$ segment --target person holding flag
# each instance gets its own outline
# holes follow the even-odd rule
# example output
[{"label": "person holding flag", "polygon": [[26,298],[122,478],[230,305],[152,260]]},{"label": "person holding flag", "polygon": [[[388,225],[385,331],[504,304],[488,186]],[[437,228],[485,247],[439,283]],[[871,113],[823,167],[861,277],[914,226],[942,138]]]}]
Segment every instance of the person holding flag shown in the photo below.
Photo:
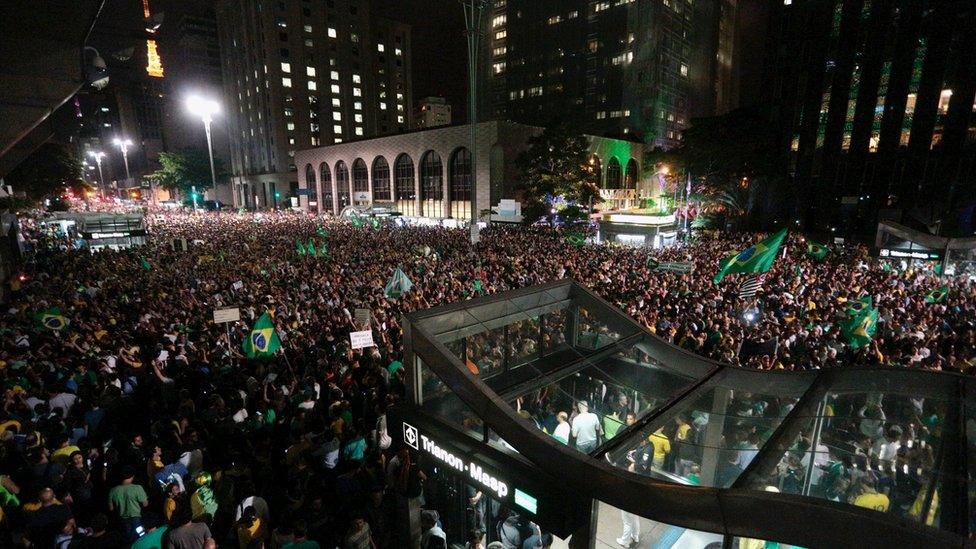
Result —
[{"label": "person holding flag", "polygon": [[854,316],[849,320],[841,325],[842,332],[849,344],[854,350],[869,345],[876,331],[878,316],[878,309],[868,306],[865,310]]},{"label": "person holding flag", "polygon": [[53,331],[59,331],[67,327],[68,323],[67,319],[62,314],[59,307],[52,307],[34,315],[35,320],[39,328],[52,330]]},{"label": "person holding flag", "polygon": [[787,230],[785,227],[773,235],[742,251],[728,256],[721,262],[720,269],[713,279],[714,284],[718,284],[729,273],[764,273],[769,271],[787,234]]},{"label": "person holding flag", "polygon": [[269,313],[265,311],[256,322],[249,335],[245,340],[243,344],[243,350],[248,358],[260,358],[272,356],[281,346],[281,342],[275,328]]},{"label": "person holding flag", "polygon": [[828,254],[829,250],[826,246],[815,242],[811,240],[812,241],[808,241],[806,254],[818,260],[822,260]]},{"label": "person holding flag", "polygon": [[941,303],[947,298],[949,291],[948,285],[945,285],[938,288],[932,290],[925,294],[924,302],[928,304]]}]

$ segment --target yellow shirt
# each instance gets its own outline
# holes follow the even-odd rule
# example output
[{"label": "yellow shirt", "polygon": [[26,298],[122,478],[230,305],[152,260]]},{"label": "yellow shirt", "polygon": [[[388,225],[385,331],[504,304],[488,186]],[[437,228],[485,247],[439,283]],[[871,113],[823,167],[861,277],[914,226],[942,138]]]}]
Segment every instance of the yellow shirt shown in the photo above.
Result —
[{"label": "yellow shirt", "polygon": [[882,512],[887,512],[889,508],[889,499],[886,495],[878,493],[864,493],[856,498],[853,505]]},{"label": "yellow shirt", "polygon": [[688,437],[691,427],[689,424],[681,424],[678,428],[676,432],[676,440],[680,441],[684,441],[688,439]]},{"label": "yellow shirt", "polygon": [[168,497],[164,502],[164,514],[167,521],[170,521],[172,518],[177,506],[176,500]]},{"label": "yellow shirt", "polygon": [[58,449],[50,455],[52,460],[61,458],[65,458],[69,457],[72,453],[76,451],[80,451],[79,447],[72,445],[68,445]]},{"label": "yellow shirt", "polygon": [[663,460],[666,455],[671,452],[671,447],[669,439],[662,433],[654,433],[648,437],[648,439],[654,447],[654,457],[655,461],[659,460]]}]

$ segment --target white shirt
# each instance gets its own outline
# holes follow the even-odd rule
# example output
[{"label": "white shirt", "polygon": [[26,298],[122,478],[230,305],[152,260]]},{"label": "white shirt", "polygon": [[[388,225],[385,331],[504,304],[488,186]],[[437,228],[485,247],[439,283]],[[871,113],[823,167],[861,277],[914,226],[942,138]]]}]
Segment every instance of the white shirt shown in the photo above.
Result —
[{"label": "white shirt", "polygon": [[567,422],[563,422],[558,424],[553,433],[553,437],[565,444],[569,443],[568,442],[571,430],[570,424]]},{"label": "white shirt", "polygon": [[579,414],[573,419],[571,432],[576,439],[577,445],[590,443],[599,441],[597,437],[599,430],[599,419],[596,414],[588,411]]}]

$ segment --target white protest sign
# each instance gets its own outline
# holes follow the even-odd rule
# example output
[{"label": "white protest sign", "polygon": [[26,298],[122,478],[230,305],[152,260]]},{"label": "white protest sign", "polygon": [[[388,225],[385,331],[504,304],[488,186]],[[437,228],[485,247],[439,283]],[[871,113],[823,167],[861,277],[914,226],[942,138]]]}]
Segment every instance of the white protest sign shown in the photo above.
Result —
[{"label": "white protest sign", "polygon": [[364,330],[366,331],[350,332],[350,341],[352,350],[375,346],[373,339],[371,330]]},{"label": "white protest sign", "polygon": [[243,283],[242,281],[238,281],[232,284],[232,289],[236,291],[237,291],[243,288]]},{"label": "white protest sign", "polygon": [[236,322],[240,320],[240,310],[236,307],[231,308],[215,309],[213,313],[214,324]]}]

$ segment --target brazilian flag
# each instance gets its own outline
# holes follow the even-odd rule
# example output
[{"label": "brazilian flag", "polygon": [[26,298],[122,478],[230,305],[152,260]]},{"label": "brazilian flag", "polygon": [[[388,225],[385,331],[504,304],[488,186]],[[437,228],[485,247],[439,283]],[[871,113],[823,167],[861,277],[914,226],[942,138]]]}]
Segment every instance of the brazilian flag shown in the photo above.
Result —
[{"label": "brazilian flag", "polygon": [[566,236],[566,242],[571,245],[577,247],[582,247],[585,243],[585,237],[578,233],[572,233]]},{"label": "brazilian flag", "polygon": [[854,317],[867,310],[873,307],[873,297],[869,294],[851,302],[847,310],[848,317]]},{"label": "brazilian flag", "polygon": [[270,315],[266,311],[256,322],[248,337],[243,344],[243,348],[248,358],[252,358],[267,357],[273,355],[281,346],[280,340],[274,328]]},{"label": "brazilian flag", "polygon": [[930,291],[926,294],[924,299],[926,303],[930,304],[939,303],[943,301],[947,298],[949,291],[949,286],[942,286],[942,287],[934,289]]},{"label": "brazilian flag", "polygon": [[140,257],[140,266],[145,270],[151,270],[151,265],[148,260],[144,257]]},{"label": "brazilian flag", "polygon": [[38,327],[58,331],[64,329],[68,323],[67,319],[63,316],[59,308],[53,307],[34,315]]},{"label": "brazilian flag", "polygon": [[811,241],[809,241],[807,245],[807,255],[808,255],[818,260],[822,260],[829,252],[828,248],[824,245]]},{"label": "brazilian flag", "polygon": [[712,280],[715,284],[719,283],[729,273],[763,273],[769,271],[776,257],[780,247],[787,234],[787,229],[785,228],[775,234],[752,246],[738,253],[730,255],[722,261],[719,271]]},{"label": "brazilian flag", "polygon": [[852,348],[857,349],[868,345],[872,339],[876,331],[878,315],[878,310],[875,308],[869,308],[864,311],[843,324],[841,326],[843,334]]}]

